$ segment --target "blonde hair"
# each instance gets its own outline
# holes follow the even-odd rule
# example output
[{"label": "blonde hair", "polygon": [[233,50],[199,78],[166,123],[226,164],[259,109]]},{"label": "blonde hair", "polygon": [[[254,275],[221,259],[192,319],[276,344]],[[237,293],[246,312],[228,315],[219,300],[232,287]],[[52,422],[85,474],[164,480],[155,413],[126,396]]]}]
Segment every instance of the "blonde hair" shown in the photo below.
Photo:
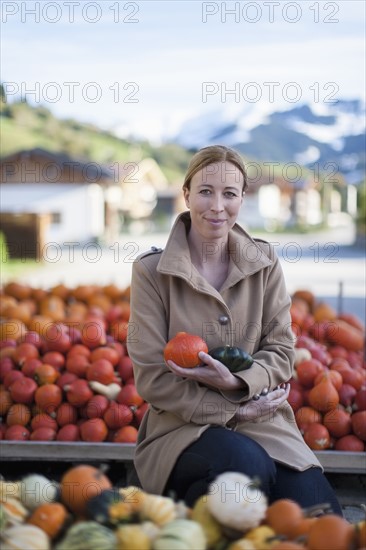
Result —
[{"label": "blonde hair", "polygon": [[190,189],[191,180],[196,173],[210,165],[218,163],[228,162],[236,166],[243,176],[243,187],[242,192],[244,193],[248,186],[246,170],[242,159],[238,152],[228,147],[220,145],[213,145],[200,149],[192,158],[187,170],[183,185],[183,189]]}]

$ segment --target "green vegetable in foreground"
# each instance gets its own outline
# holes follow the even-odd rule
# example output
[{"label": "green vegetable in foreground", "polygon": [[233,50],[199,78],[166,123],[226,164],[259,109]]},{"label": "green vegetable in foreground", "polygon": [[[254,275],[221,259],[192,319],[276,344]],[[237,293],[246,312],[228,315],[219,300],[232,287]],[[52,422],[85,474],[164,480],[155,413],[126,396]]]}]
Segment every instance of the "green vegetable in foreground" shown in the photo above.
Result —
[{"label": "green vegetable in foreground", "polygon": [[238,347],[228,346],[217,347],[209,351],[209,355],[218,360],[222,363],[232,372],[237,372],[249,369],[253,363],[253,359],[251,355],[250,355],[242,349]]}]

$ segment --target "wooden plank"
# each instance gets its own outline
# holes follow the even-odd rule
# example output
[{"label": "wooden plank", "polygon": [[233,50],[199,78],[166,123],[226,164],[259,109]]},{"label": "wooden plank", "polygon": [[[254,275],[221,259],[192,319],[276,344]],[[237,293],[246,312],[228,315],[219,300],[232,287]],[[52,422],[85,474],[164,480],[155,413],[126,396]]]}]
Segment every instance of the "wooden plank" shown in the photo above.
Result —
[{"label": "wooden plank", "polygon": [[[5,442],[0,442],[0,461],[34,460],[48,461],[116,461],[129,463],[133,461],[135,444],[101,443],[73,442],[35,442],[27,441],[23,442],[15,441],[7,441]],[[366,474],[366,453],[331,451],[317,451],[315,454],[326,472],[358,474]]]},{"label": "wooden plank", "polygon": [[15,461],[19,460],[42,461],[109,461],[133,462],[135,444],[109,443],[97,443],[79,442],[75,443],[63,442],[30,442],[8,441],[0,443],[0,461]]},{"label": "wooden plank", "polygon": [[365,474],[366,474],[366,453],[356,452],[330,451],[317,451],[315,454],[326,472],[333,473]]}]

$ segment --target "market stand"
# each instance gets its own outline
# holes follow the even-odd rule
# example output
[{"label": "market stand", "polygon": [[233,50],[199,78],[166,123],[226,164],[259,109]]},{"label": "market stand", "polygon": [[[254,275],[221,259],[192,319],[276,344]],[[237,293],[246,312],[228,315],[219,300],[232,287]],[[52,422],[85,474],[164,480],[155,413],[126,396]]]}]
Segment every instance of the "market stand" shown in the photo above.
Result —
[{"label": "market stand", "polygon": [[[36,461],[77,462],[81,461],[104,462],[117,462],[123,464],[126,469],[132,469],[135,446],[134,444],[98,443],[79,442],[75,443],[61,442],[30,442],[9,441],[0,443],[0,462],[14,461]],[[361,475],[366,473],[366,454],[356,452],[314,451],[326,473],[350,474]]]},{"label": "market stand", "polygon": [[[108,469],[108,475],[116,485],[139,484],[132,464],[136,445],[124,443],[95,443],[81,442],[71,443],[67,442],[7,441],[0,443],[0,472],[5,478],[15,479],[24,474],[32,471],[46,473],[49,478],[58,480],[71,463],[78,463],[105,464]],[[366,513],[359,505],[366,504],[366,453],[330,451],[314,451],[323,467],[326,475],[335,490],[343,508],[345,516],[351,521],[360,521]]]}]

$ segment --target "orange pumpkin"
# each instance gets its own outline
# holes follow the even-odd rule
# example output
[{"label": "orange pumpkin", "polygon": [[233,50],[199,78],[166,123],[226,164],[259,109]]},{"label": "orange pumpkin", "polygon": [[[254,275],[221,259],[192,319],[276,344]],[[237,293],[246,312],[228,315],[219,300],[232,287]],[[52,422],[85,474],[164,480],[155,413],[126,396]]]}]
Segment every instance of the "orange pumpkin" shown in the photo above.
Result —
[{"label": "orange pumpkin", "polygon": [[30,286],[15,282],[9,282],[4,286],[4,290],[5,294],[13,297],[17,299],[18,300],[23,300],[28,298],[31,296],[32,290]]},{"label": "orange pumpkin", "polygon": [[58,426],[62,427],[68,424],[74,424],[77,420],[78,415],[77,413],[77,409],[68,402],[63,402],[58,408],[56,412],[56,419]]},{"label": "orange pumpkin", "polygon": [[113,284],[108,284],[110,285],[103,286],[102,290],[104,294],[114,301],[118,300],[121,296],[122,295],[122,291],[117,286]]},{"label": "orange pumpkin", "polygon": [[293,300],[300,299],[301,299],[307,303],[310,312],[311,314],[314,310],[315,304],[315,296],[311,291],[304,289],[300,289],[295,291],[292,297]]},{"label": "orange pumpkin", "polygon": [[80,427],[80,433],[82,441],[93,442],[102,442],[106,440],[108,433],[108,428],[104,420],[100,418],[94,418],[83,421]]},{"label": "orange pumpkin", "polygon": [[343,381],[343,379],[341,373],[335,370],[331,370],[327,371],[323,371],[319,373],[316,377],[314,381],[314,385],[317,385],[323,378],[325,376],[329,377],[330,380],[332,384],[333,384],[337,391],[339,391],[342,385]]},{"label": "orange pumpkin", "polygon": [[61,299],[65,301],[69,296],[71,294],[71,290],[63,284],[62,283],[53,287],[50,292],[52,295],[60,297]]},{"label": "orange pumpkin", "polygon": [[20,302],[14,305],[9,305],[6,309],[6,317],[11,318],[17,319],[21,321],[27,326],[31,318],[31,312],[29,303]]},{"label": "orange pumpkin", "polygon": [[315,378],[324,371],[324,367],[321,362],[316,359],[312,359],[306,360],[298,364],[296,368],[297,378],[301,385],[307,388],[311,388],[313,386]]},{"label": "orange pumpkin", "polygon": [[40,364],[35,370],[34,377],[39,386],[47,384],[53,384],[59,378],[60,374],[53,366],[45,363]]},{"label": "orange pumpkin", "polygon": [[338,438],[345,436],[351,433],[352,429],[351,419],[351,415],[347,411],[342,408],[336,408],[336,409],[329,411],[324,415],[323,422],[324,425],[328,430],[331,436]]},{"label": "orange pumpkin", "polygon": [[26,325],[21,321],[17,319],[11,318],[0,324],[0,340],[3,341],[7,340],[12,339],[16,341],[20,340],[24,336],[27,331]]},{"label": "orange pumpkin", "polygon": [[136,443],[138,431],[137,430],[134,426],[125,426],[116,431],[113,438],[113,442],[118,443]]},{"label": "orange pumpkin", "polygon": [[185,368],[193,368],[199,365],[201,361],[197,354],[200,352],[208,353],[208,348],[206,342],[199,336],[183,332],[178,332],[173,338],[169,340],[164,349],[164,360],[166,361],[171,360],[179,366]]},{"label": "orange pumpkin", "polygon": [[324,376],[320,382],[310,390],[308,397],[309,403],[312,407],[321,412],[326,412],[336,408],[339,403],[339,395],[337,391],[332,383],[328,377]]},{"label": "orange pumpkin", "polygon": [[365,332],[365,325],[361,319],[355,315],[350,313],[343,313],[338,316],[339,320],[340,319],[347,322],[349,324],[362,332]]},{"label": "orange pumpkin", "polygon": [[322,303],[317,304],[314,309],[313,315],[316,322],[329,321],[333,320],[335,319],[337,315],[335,310],[328,304],[324,302],[320,302]]},{"label": "orange pumpkin", "polygon": [[364,344],[364,336],[363,332],[359,330],[345,321],[341,319],[333,319],[331,323],[328,324],[326,331],[326,337],[329,342],[342,346],[348,350],[353,351],[362,351]]},{"label": "orange pumpkin", "polygon": [[62,502],[74,513],[79,516],[85,515],[87,502],[92,498],[99,494],[104,490],[112,488],[112,484],[108,477],[100,470],[90,465],[78,465],[80,466],[71,467],[63,476],[60,483],[61,497]]},{"label": "orange pumpkin", "polygon": [[33,431],[34,431],[40,428],[46,428],[51,429],[55,431],[57,431],[58,427],[58,425],[56,421],[53,417],[46,413],[42,412],[35,415],[33,417],[31,421],[31,427]]},{"label": "orange pumpkin", "polygon": [[93,392],[90,387],[87,381],[83,379],[76,379],[68,385],[64,386],[64,390],[66,393],[67,401],[72,405],[76,407],[81,407],[86,404],[93,395]]},{"label": "orange pumpkin", "polygon": [[329,432],[327,428],[323,424],[317,423],[311,423],[305,430],[304,435],[304,439],[308,446],[313,450],[324,450],[329,448],[331,444],[331,440]]},{"label": "orange pumpkin", "polygon": [[13,403],[9,390],[4,389],[0,391],[0,416],[5,416],[9,410]]},{"label": "orange pumpkin", "polygon": [[28,326],[29,330],[37,332],[39,335],[44,336],[47,332],[48,328],[50,327],[53,322],[51,318],[46,316],[40,315],[34,315],[28,324]]},{"label": "orange pumpkin", "polygon": [[112,364],[109,360],[101,358],[93,362],[88,368],[86,374],[87,380],[92,381],[97,381],[103,384],[107,385],[113,382],[115,377],[114,369]]},{"label": "orange pumpkin", "polygon": [[30,409],[27,405],[20,403],[14,403],[9,409],[6,418],[6,422],[7,426],[19,425],[26,426],[29,422],[31,418],[31,413]]},{"label": "orange pumpkin", "polygon": [[116,349],[109,347],[99,347],[92,351],[90,355],[90,359],[92,363],[100,359],[105,359],[109,361],[114,367],[118,364],[120,357],[120,355]]},{"label": "orange pumpkin", "polygon": [[366,449],[363,441],[353,434],[350,434],[345,436],[338,439],[335,444],[334,448],[338,451],[362,452]]},{"label": "orange pumpkin", "polygon": [[354,532],[351,524],[341,517],[333,514],[329,514],[319,517],[317,520],[311,527],[309,531],[307,544],[308,550],[323,550],[327,548],[334,550],[345,550],[352,547]]},{"label": "orange pumpkin", "polygon": [[42,411],[51,414],[58,408],[62,401],[62,390],[58,385],[54,384],[44,384],[46,385],[39,386],[34,395],[35,402]]},{"label": "orange pumpkin", "polygon": [[291,540],[285,540],[277,543],[273,546],[273,550],[308,550],[307,547],[306,547],[299,543]]},{"label": "orange pumpkin", "polygon": [[294,530],[303,518],[303,512],[299,504],[290,499],[280,499],[268,506],[266,513],[265,523],[275,531],[279,535],[283,535],[291,538]]}]

